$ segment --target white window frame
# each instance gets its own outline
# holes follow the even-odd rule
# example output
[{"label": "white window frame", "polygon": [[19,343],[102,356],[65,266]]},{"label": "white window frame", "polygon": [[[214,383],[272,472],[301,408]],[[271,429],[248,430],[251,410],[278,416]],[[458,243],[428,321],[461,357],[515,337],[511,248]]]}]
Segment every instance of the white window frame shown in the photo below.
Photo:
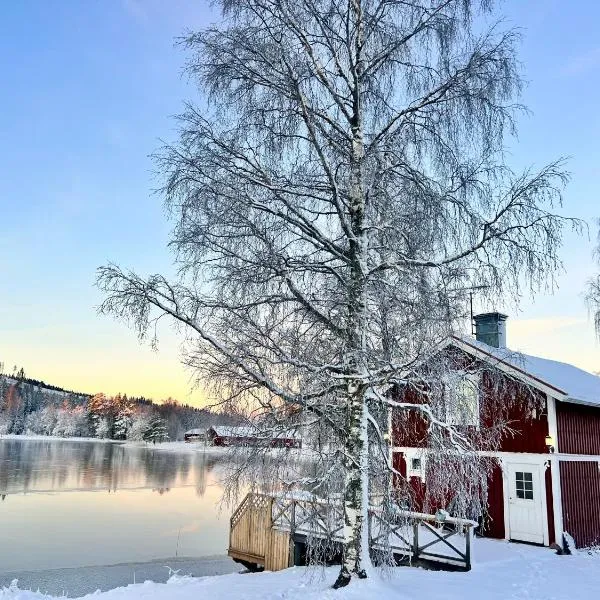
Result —
[{"label": "white window frame", "polygon": [[[416,477],[420,478],[424,483],[425,477],[426,456],[424,452],[420,451],[413,451],[411,452],[406,452],[405,459],[406,460],[407,478]],[[416,468],[413,468],[413,462],[414,458],[420,460],[420,467]]]},{"label": "white window frame", "polygon": [[[464,371],[455,371],[444,377],[444,397],[446,424],[461,427],[463,426],[480,427],[480,404],[481,400],[480,379],[480,375],[476,373],[472,373]],[[476,402],[472,412],[473,419],[468,422],[460,422],[456,414],[451,411],[451,403],[449,397],[449,391],[451,388],[455,389],[459,384],[465,382],[472,386],[475,392],[475,398]]]}]

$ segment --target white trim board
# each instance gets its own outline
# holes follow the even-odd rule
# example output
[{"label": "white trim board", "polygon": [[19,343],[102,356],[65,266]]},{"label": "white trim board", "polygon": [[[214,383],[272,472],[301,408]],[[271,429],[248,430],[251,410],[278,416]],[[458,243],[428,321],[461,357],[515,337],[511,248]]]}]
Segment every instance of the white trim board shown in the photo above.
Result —
[{"label": "white trim board", "polygon": [[[523,453],[496,451],[476,451],[480,456],[490,456],[500,458],[505,457],[509,457],[513,458],[517,461],[534,463],[548,461],[553,458],[557,458],[561,461],[582,462],[600,462],[600,455],[571,454],[563,453]],[[428,448],[406,447],[395,446],[391,451],[404,453],[409,452],[420,452],[427,453]]]}]

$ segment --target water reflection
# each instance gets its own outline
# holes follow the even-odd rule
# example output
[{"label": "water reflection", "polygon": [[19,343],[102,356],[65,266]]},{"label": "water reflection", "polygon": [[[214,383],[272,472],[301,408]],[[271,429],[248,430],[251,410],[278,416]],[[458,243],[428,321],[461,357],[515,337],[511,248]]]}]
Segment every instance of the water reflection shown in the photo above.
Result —
[{"label": "water reflection", "polygon": [[33,440],[12,440],[0,440],[0,497],[5,500],[6,495],[20,493],[88,490],[103,490],[115,491],[123,489],[149,488],[162,495],[174,487],[195,486],[197,494],[201,496],[206,492],[207,477],[219,462],[219,458],[201,453],[186,454],[157,451],[144,447],[125,447],[120,444]]},{"label": "water reflection", "polygon": [[226,554],[230,511],[220,512],[222,457],[200,453],[174,453],[101,442],[88,442],[0,439],[0,547],[0,574],[29,570],[111,564],[179,556],[197,557]]}]

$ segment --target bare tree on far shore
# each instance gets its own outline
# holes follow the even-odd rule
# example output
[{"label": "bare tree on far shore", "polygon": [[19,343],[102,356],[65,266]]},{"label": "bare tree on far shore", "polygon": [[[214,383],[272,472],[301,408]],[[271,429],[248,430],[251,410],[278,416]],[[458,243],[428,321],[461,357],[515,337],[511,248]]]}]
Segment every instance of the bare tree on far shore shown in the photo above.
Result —
[{"label": "bare tree on far shore", "polygon": [[[600,339],[600,273],[588,281],[586,293],[586,299],[589,307],[594,319],[594,323],[597,335]],[[598,237],[598,245],[595,251],[595,255],[597,259],[599,268],[600,266],[600,231]],[[600,225],[600,218],[597,223]]]},{"label": "bare tree on far shore", "polygon": [[[174,281],[159,275],[144,277],[110,264],[99,269],[99,284],[106,294],[101,310],[131,321],[142,336],[152,332],[157,319],[169,315],[186,335],[185,361],[223,402],[251,407],[254,422],[287,429],[291,408],[301,411],[306,427],[319,427],[328,441],[312,485],[339,487],[344,509],[343,560],[336,587],[369,574],[367,514],[370,493],[378,477],[389,480],[391,472],[388,426],[390,411],[417,411],[426,418],[437,443],[473,469],[481,469],[468,439],[446,418],[448,411],[439,401],[420,405],[396,401],[387,391],[392,384],[406,384],[406,374],[463,321],[468,290],[484,285],[489,297],[519,296],[524,285],[534,291],[553,279],[564,225],[578,225],[555,214],[567,176],[560,161],[517,174],[506,164],[503,139],[515,131],[521,80],[516,61],[517,34],[492,20],[491,1],[445,0],[219,0],[223,21],[182,39],[189,53],[187,72],[200,88],[201,105],[188,104],[179,119],[180,139],[161,150],[155,159],[174,226],[171,243],[181,270]],[[483,484],[460,488],[480,506]],[[464,478],[465,467],[448,472]],[[239,468],[238,480],[249,474]]]}]

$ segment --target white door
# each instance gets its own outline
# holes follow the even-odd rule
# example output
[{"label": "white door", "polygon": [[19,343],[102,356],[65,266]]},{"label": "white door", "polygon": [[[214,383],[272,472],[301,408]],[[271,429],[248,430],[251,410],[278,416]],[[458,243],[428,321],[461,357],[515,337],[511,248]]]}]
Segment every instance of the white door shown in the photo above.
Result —
[{"label": "white door", "polygon": [[540,466],[527,464],[507,464],[509,500],[509,536],[512,540],[544,544],[543,510],[546,504],[545,500],[542,496],[543,489],[541,483]]}]

